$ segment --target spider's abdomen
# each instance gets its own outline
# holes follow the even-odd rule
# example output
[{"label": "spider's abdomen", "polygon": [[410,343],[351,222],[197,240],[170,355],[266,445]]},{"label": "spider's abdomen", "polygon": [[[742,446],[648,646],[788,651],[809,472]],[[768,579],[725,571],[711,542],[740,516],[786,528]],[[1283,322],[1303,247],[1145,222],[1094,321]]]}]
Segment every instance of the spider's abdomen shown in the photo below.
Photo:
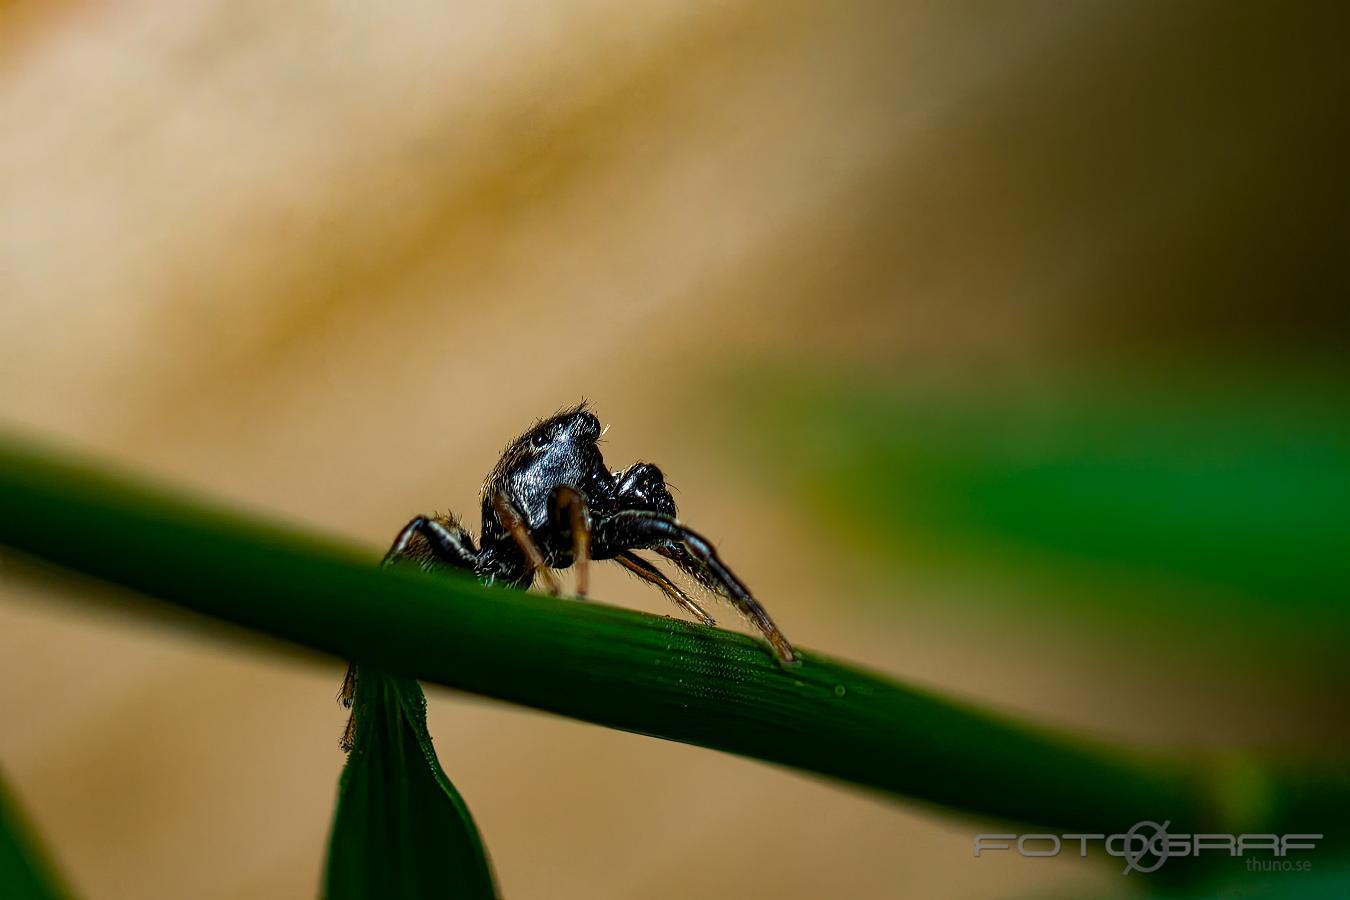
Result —
[{"label": "spider's abdomen", "polygon": [[637,463],[624,470],[614,473],[616,495],[621,500],[624,507],[644,510],[672,516],[676,516],[676,505],[664,478],[662,471],[655,465],[647,463]]}]

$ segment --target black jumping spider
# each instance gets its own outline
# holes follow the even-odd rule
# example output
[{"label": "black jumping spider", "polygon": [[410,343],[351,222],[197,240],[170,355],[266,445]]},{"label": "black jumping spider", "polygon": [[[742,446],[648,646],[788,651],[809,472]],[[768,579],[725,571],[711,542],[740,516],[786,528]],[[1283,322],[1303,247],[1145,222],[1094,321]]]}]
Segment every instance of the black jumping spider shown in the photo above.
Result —
[{"label": "black jumping spider", "polygon": [[[656,567],[633,551],[653,550],[714,593],[726,598],[764,634],[782,664],[795,664],[798,655],[751,592],[722,561],[711,543],[676,518],[676,506],[659,467],[641,462],[615,472],[607,470],[597,443],[603,432],[598,419],[584,403],[539,422],[508,445],[483,485],[481,546],[476,547],[471,535],[453,515],[416,516],[401,530],[385,557],[385,564],[406,560],[430,570],[448,567],[471,571],[483,582],[529,587],[537,574],[552,595],[560,592],[553,570],[576,566],[576,594],[584,598],[588,587],[587,567],[590,560],[612,560],[661,590],[679,606],[706,625],[716,624],[709,614]],[[355,680],[355,666],[349,668],[340,698],[349,707]],[[343,745],[350,747],[351,722]]]}]

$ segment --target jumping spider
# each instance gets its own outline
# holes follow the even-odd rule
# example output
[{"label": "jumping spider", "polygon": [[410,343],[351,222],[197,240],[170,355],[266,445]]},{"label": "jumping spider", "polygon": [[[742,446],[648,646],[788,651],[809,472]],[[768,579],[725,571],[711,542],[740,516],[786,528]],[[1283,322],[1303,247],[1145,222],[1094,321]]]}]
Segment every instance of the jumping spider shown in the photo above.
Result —
[{"label": "jumping spider", "polygon": [[[415,516],[399,533],[385,557],[384,565],[406,560],[428,570],[452,568],[473,572],[482,583],[529,587],[537,575],[555,597],[560,591],[553,570],[576,566],[576,595],[586,597],[590,560],[612,560],[665,593],[677,605],[706,625],[715,625],[714,618],[655,566],[633,551],[647,549],[661,555],[708,590],[727,599],[764,634],[782,665],[797,663],[797,653],[745,585],[722,561],[709,541],[676,519],[676,506],[659,467],[640,462],[613,473],[607,469],[597,444],[604,430],[585,402],[537,423],[508,445],[483,485],[481,545],[476,548],[470,532],[452,515]],[[350,708],[357,674],[351,665],[339,698]],[[349,750],[354,724],[350,722],[342,745]]]}]

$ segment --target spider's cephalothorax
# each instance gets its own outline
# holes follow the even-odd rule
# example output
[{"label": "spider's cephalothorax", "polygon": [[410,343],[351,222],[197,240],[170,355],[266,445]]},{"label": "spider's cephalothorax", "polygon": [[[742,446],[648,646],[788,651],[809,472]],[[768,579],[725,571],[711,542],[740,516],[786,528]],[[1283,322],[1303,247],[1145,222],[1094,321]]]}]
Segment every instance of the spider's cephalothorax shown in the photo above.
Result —
[{"label": "spider's cephalothorax", "polygon": [[[606,467],[597,443],[603,431],[597,418],[584,403],[538,423],[508,445],[483,485],[480,545],[453,515],[416,516],[402,529],[385,557],[386,564],[407,559],[429,569],[449,567],[473,571],[481,581],[528,587],[538,575],[551,593],[558,594],[558,583],[550,570],[576,566],[577,595],[586,596],[590,560],[613,560],[643,580],[658,587],[679,606],[707,625],[716,624],[704,609],[636,550],[650,550],[665,558],[709,590],[727,599],[764,634],[781,663],[792,664],[798,659],[795,651],[748,589],[721,560],[712,544],[677,519],[675,504],[659,467],[641,462],[612,473]],[[355,671],[350,669],[341,697],[349,706]]]}]

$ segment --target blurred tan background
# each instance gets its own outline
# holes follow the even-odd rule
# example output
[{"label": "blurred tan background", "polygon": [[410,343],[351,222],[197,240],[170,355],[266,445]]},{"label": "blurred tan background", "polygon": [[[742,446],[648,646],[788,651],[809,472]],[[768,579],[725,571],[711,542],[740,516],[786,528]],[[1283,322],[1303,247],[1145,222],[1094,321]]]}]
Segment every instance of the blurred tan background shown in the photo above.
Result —
[{"label": "blurred tan background", "polygon": [[[1242,721],[1182,686],[1164,708],[1129,692],[1118,671],[1166,679],[1184,663],[942,617],[943,595],[974,587],[898,572],[886,580],[837,562],[845,537],[725,453],[735,416],[714,414],[721,381],[758,360],[998,382],[1034,379],[1050,364],[1118,355],[1144,368],[1176,346],[1278,357],[1335,352],[1345,336],[1343,196],[1328,177],[1344,115],[1343,13],[1231,11],[1227,5],[858,3],[504,3],[24,2],[0,3],[0,418],[215,497],[382,547],[411,514],[449,507],[475,519],[478,484],[504,443],[533,419],[587,395],[608,424],[607,459],[657,461],[679,488],[683,517],[712,536],[794,640],[960,696],[1061,724],[1152,742],[1300,728],[1306,717],[1283,703]],[[314,896],[341,757],[335,693],[342,669],[206,641],[63,602],[63,590],[6,575],[0,583],[0,762],[81,895],[113,899]],[[703,750],[616,733],[431,689],[431,723],[444,766],[475,812],[507,898],[1029,896],[1118,890],[1117,873],[1066,860],[971,859],[974,823]],[[600,599],[669,614],[660,596],[612,572],[594,590]]]}]

